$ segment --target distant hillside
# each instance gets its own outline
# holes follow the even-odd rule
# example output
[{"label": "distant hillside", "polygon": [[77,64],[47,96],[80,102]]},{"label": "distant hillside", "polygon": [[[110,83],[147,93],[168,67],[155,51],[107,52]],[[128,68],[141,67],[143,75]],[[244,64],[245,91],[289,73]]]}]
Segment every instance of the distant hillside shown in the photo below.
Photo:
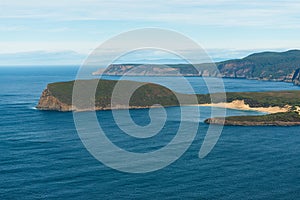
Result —
[{"label": "distant hillside", "polygon": [[300,50],[292,50],[285,52],[280,53],[274,52],[268,52],[258,53],[252,54],[242,59],[224,61],[224,62],[217,63],[218,68],[223,77],[243,78],[252,79],[279,81],[294,82],[295,84],[299,84],[300,55]]},{"label": "distant hillside", "polygon": [[133,75],[137,76],[141,75],[156,76],[177,76],[181,75],[188,76],[204,76],[221,77],[240,78],[264,80],[279,81],[292,82],[296,85],[300,85],[300,50],[291,50],[284,52],[265,52],[252,54],[242,59],[229,60],[215,63],[219,71],[219,72],[213,69],[212,64],[196,64],[197,70],[191,64],[170,64],[166,65],[146,64],[117,64],[109,66],[104,72],[100,70],[93,75],[105,74],[103,75]]}]

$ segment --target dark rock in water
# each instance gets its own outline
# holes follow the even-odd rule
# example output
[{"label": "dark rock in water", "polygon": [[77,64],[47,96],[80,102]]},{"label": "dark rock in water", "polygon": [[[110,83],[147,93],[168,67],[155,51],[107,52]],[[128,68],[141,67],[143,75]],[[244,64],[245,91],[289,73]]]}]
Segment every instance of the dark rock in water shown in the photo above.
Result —
[{"label": "dark rock in water", "polygon": [[292,82],[296,85],[300,85],[300,68],[299,68],[297,69],[296,69],[292,79]]}]

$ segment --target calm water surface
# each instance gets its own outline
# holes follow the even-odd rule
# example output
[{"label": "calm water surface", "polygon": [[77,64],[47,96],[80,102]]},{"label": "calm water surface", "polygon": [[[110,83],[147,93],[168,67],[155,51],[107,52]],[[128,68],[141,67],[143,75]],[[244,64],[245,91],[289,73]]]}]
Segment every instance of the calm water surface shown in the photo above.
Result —
[{"label": "calm water surface", "polygon": [[[199,129],[196,138],[186,153],[174,163],[159,171],[143,174],[131,174],[119,172],[109,168],[93,158],[84,147],[77,134],[73,120],[72,113],[38,111],[34,109],[42,91],[49,82],[73,80],[76,76],[77,68],[73,67],[38,67],[6,68],[2,67],[0,71],[0,145],[1,152],[0,161],[0,199],[140,199],[300,199],[300,136],[299,127],[225,127],[217,144],[210,154],[203,159],[198,159],[198,153],[208,126],[202,122],[210,113],[210,108],[201,108],[200,123],[196,116],[190,116],[189,123],[199,123]],[[115,125],[110,111],[102,111],[97,113],[100,121],[109,134],[110,139],[123,148],[135,151],[147,151],[160,148],[170,139],[180,123],[178,108],[167,108],[168,122],[163,134],[154,137],[151,141],[133,140],[127,137],[121,137],[123,133]],[[257,91],[280,90],[296,90],[300,88],[287,83],[274,82],[252,81],[237,79],[223,79],[227,91]],[[148,109],[130,111],[132,116],[136,123],[145,125],[149,122]],[[206,93],[207,89],[202,78],[190,76],[189,80],[197,92]],[[173,77],[164,78],[163,84],[170,87],[175,86],[180,90]],[[258,114],[255,112],[228,110],[228,115]],[[160,82],[154,77],[142,79],[144,81]],[[130,77],[134,80],[141,80],[140,77]]]}]

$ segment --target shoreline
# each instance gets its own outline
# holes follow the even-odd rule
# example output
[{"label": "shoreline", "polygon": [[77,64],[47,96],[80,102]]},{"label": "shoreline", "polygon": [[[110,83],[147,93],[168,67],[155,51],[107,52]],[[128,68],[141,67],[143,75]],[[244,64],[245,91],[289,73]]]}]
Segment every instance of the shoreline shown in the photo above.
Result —
[{"label": "shoreline", "polygon": [[244,100],[235,100],[231,102],[212,103],[200,104],[197,105],[200,106],[205,106],[209,107],[209,106],[213,107],[217,107],[229,109],[242,110],[253,111],[262,112],[270,114],[290,111],[291,106],[287,105],[284,107],[275,106],[265,107],[251,107],[247,104],[245,104]]}]

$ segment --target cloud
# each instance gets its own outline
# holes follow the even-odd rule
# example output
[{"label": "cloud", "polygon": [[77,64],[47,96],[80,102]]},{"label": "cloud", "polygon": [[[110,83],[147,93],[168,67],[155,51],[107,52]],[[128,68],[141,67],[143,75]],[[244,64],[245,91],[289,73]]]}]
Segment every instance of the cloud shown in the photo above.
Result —
[{"label": "cloud", "polygon": [[198,25],[236,26],[258,26],[262,28],[276,28],[280,27],[289,28],[299,28],[299,17],[300,1],[286,1],[282,0],[272,1],[252,0],[254,1],[222,0],[201,0],[203,1],[193,0],[182,1],[176,0],[165,1],[151,0],[146,0],[142,1],[138,0],[128,0],[124,1],[116,0],[107,1],[85,0],[71,1],[67,0],[39,1],[35,0],[23,1],[11,0],[4,3],[2,1],[0,18],[20,18],[41,19],[66,20],[129,20],[158,22],[175,23],[188,23]]},{"label": "cloud", "polygon": [[27,29],[25,26],[0,26],[0,32],[10,32],[23,31]]},{"label": "cloud", "polygon": [[[255,50],[266,50],[300,48],[300,40],[297,40],[297,34],[300,30],[300,0],[278,0],[274,1],[262,0],[243,1],[237,0],[172,0],[168,1],[148,0],[112,0],[108,1],[98,0],[56,0],[48,1],[30,0],[24,1],[14,0],[0,1],[0,53],[33,52],[42,50],[46,52],[63,52],[69,49],[85,56],[103,41],[123,31],[150,26],[173,29],[189,36],[207,49],[209,54],[216,60],[240,57]],[[162,59],[153,55],[151,59]],[[145,59],[141,56],[135,59]]]}]

